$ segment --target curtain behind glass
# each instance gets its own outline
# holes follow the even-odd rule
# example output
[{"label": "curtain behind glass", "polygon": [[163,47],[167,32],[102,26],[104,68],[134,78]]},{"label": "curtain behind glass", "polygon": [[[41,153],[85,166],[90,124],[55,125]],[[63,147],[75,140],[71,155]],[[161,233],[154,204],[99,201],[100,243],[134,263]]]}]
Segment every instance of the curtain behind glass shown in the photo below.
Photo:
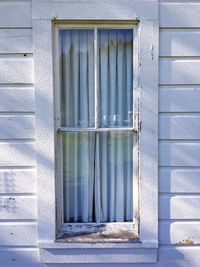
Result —
[{"label": "curtain behind glass", "polygon": [[61,122],[62,126],[69,127],[90,127],[94,126],[94,35],[93,30],[60,30],[61,43],[61,66],[61,82],[62,80],[61,89]]},{"label": "curtain behind glass", "polygon": [[133,123],[132,119],[133,103],[133,30],[123,29],[117,30],[113,30],[103,29],[99,31],[98,39],[99,55],[99,84],[100,106],[100,127],[131,127]]},{"label": "curtain behind glass", "polygon": [[[63,175],[64,185],[63,189],[64,197],[64,222],[116,222],[129,221],[133,220],[133,133],[129,133],[125,132],[72,132],[62,133],[63,165]],[[61,30],[60,35],[60,50],[61,54],[60,58],[61,90],[61,123],[63,127],[94,127],[94,49],[94,35],[92,30]],[[132,62],[132,31],[126,30],[98,30],[99,60],[99,109],[100,113],[98,115],[101,127],[123,127],[132,126],[133,93],[132,92],[132,73],[133,69]]]}]

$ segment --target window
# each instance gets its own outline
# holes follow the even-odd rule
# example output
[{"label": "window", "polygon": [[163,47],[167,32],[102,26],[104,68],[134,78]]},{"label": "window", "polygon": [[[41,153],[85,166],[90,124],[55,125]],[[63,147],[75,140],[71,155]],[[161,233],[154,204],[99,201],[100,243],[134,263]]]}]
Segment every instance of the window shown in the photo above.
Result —
[{"label": "window", "polygon": [[[158,185],[157,181],[158,157],[158,9],[158,2],[154,0],[144,1],[121,0],[89,1],[59,1],[33,0],[33,30],[36,109],[36,144],[38,187],[38,243],[41,261],[45,263],[120,263],[157,262],[158,235]],[[101,227],[102,239],[96,234],[98,227]],[[113,92],[112,88],[116,88],[117,93]],[[113,235],[113,228],[118,232]],[[85,240],[79,239],[85,235]],[[91,242],[92,232],[94,237]]]},{"label": "window", "polygon": [[[59,231],[59,236],[70,236],[69,240],[83,240],[72,236],[82,235],[85,242],[84,232],[88,234],[89,228],[92,233],[90,243],[94,238],[94,232],[96,232],[95,241],[106,242],[113,240],[123,241],[137,240],[136,217],[138,200],[135,196],[138,189],[138,179],[137,168],[138,164],[137,133],[136,124],[137,104],[136,85],[134,91],[134,80],[136,69],[134,57],[134,25],[98,24],[94,27],[91,23],[79,25],[65,25],[56,27],[56,42],[58,46],[56,52],[59,56],[55,71],[59,78],[59,84],[55,91],[58,107],[56,116],[59,160],[58,165],[60,175],[57,179],[62,180],[60,190],[63,194],[59,205],[63,207],[60,215],[63,226]],[[106,226],[106,223],[126,222],[123,232],[116,224]],[[85,227],[84,223],[91,223],[89,227]]]}]

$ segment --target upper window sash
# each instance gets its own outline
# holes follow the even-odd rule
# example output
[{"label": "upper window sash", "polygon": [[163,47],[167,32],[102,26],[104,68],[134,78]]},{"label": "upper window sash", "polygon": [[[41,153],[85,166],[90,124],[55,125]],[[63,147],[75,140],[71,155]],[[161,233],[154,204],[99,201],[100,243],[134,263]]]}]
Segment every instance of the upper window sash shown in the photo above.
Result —
[{"label": "upper window sash", "polygon": [[[59,53],[59,46],[57,43],[59,39],[59,35],[61,30],[87,29],[93,29],[94,31],[94,78],[94,105],[95,121],[93,127],[89,127],[81,126],[82,127],[67,126],[61,123],[60,105],[59,100],[61,97],[60,92],[56,93],[57,114],[56,117],[56,128],[58,132],[73,131],[71,132],[80,131],[113,131],[117,130],[138,131],[138,104],[137,95],[138,97],[137,86],[138,82],[137,80],[138,74],[137,57],[136,55],[138,50],[137,45],[137,28],[132,24],[126,22],[118,23],[112,22],[102,24],[91,21],[91,24],[86,23],[68,24],[63,25],[61,24],[56,25],[55,29],[56,51],[55,59],[57,58],[56,63],[55,70],[57,78],[57,84],[61,84],[61,77],[59,71],[58,57]],[[99,68],[98,34],[98,30],[105,29],[110,30],[114,29],[123,30],[133,30],[132,61],[133,66],[132,81],[132,97],[133,95],[132,104],[132,113],[131,115],[132,125],[120,126],[106,126],[100,125],[100,113],[99,82]]]}]

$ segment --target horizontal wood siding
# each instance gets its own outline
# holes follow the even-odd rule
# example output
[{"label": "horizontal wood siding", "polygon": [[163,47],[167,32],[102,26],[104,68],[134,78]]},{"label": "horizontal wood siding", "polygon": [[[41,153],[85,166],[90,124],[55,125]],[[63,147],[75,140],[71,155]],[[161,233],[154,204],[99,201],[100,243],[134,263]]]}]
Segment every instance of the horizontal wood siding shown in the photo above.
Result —
[{"label": "horizontal wood siding", "polygon": [[31,1],[0,1],[0,28],[23,28],[32,27],[32,20]]},{"label": "horizontal wood siding", "polygon": [[19,166],[23,167],[30,166],[36,166],[35,149],[35,143],[33,142],[0,142],[0,167],[8,167]]},{"label": "horizontal wood siding", "polygon": [[22,53],[24,54],[33,52],[32,33],[32,29],[0,29],[0,53]]},{"label": "horizontal wood siding", "polygon": [[5,247],[6,246],[35,246],[35,245],[37,241],[37,224],[34,222],[30,222],[22,223],[24,222],[18,223],[20,222],[16,222],[14,223],[1,223],[0,228],[0,236],[2,241],[3,239]]},{"label": "horizontal wood siding", "polygon": [[175,57],[193,57],[197,56],[197,58],[200,54],[200,45],[199,47],[200,39],[200,31],[195,29],[193,30],[189,29],[161,29],[160,34],[160,56]]},{"label": "horizontal wood siding", "polygon": [[165,28],[170,27],[180,28],[183,27],[188,28],[193,27],[195,28],[200,27],[200,3],[198,2],[190,3],[190,1],[186,2],[179,1],[171,2],[169,1],[165,3],[160,2],[160,26]]},{"label": "horizontal wood siding", "polygon": [[182,86],[182,85],[178,87],[170,86],[160,86],[159,103],[159,111],[162,112],[200,112],[200,100],[199,102],[200,96],[200,87],[198,86],[192,86],[194,87],[188,86]]},{"label": "horizontal wood siding", "polygon": [[161,114],[159,120],[160,125],[159,132],[159,138],[162,139],[181,139],[179,140],[186,139],[200,139],[199,129],[200,123],[200,115],[196,114],[190,115],[182,115],[178,114],[174,115],[169,115]]},{"label": "horizontal wood siding", "polygon": [[1,71],[0,74],[0,83],[5,84],[7,83],[12,84],[29,84],[34,82],[33,77],[33,61],[32,57],[18,56],[20,57],[8,57],[4,56],[1,58],[0,56],[0,67]]},{"label": "horizontal wood siding", "polygon": [[16,87],[6,87],[8,88],[4,87],[6,86],[0,87],[0,112],[34,112],[35,110],[35,106],[34,91],[33,87],[30,87],[24,88],[24,86],[14,85]]},{"label": "horizontal wood siding", "polygon": [[183,244],[185,245],[190,242],[192,244],[190,245],[195,245],[200,244],[200,221],[194,222],[176,222],[162,221],[161,219],[159,226],[160,235],[159,236],[159,243],[162,245],[178,244],[179,245]]},{"label": "horizontal wood siding", "polygon": [[[200,128],[200,12],[200,3],[196,1],[184,1],[160,0],[160,55],[159,134],[159,239],[160,244],[157,264],[135,264],[139,267],[199,267],[200,257],[200,159],[200,140],[199,136]],[[4,267],[41,267],[38,258],[37,240],[36,187],[37,182],[35,168],[36,164],[35,153],[35,105],[34,92],[32,32],[31,5],[31,0],[5,1],[1,0],[0,5],[0,125],[2,130],[0,134],[0,235],[0,260]],[[130,266],[123,264],[119,264],[119,267]],[[84,264],[77,264],[76,267],[80,267]],[[98,266],[91,263],[90,267]],[[52,267],[59,267],[53,263]],[[106,263],[107,267],[112,266]]]},{"label": "horizontal wood siding", "polygon": [[2,266],[7,267],[9,266],[22,267],[26,266],[31,267],[41,266],[38,259],[37,240],[37,198],[36,194],[37,185],[35,149],[35,100],[33,66],[32,19],[31,0],[14,0],[6,1],[2,0],[0,3],[0,130],[0,229],[0,261]]},{"label": "horizontal wood siding", "polygon": [[200,204],[200,195],[171,195],[160,195],[159,204],[159,215],[160,219],[188,219],[186,220],[192,219],[196,219],[200,220],[200,208],[199,210]]},{"label": "horizontal wood siding", "polygon": [[1,128],[0,135],[0,139],[34,139],[35,137],[35,116],[33,115],[0,115],[0,130]]},{"label": "horizontal wood siding", "polygon": [[200,145],[200,142],[181,141],[162,141],[160,142],[159,153],[159,165],[162,166],[174,166],[195,167],[199,166]]},{"label": "horizontal wood siding", "polygon": [[36,206],[36,200],[37,200],[35,196],[0,196],[0,214],[1,212],[0,222],[3,221],[10,220],[21,220],[19,221],[28,220],[35,220],[37,219]]},{"label": "horizontal wood siding", "polygon": [[178,59],[170,58],[172,59],[166,58],[162,58],[160,61],[160,84],[178,84],[182,85],[187,84],[200,84],[200,59]]},{"label": "horizontal wood siding", "polygon": [[200,169],[190,168],[185,168],[185,165],[183,168],[179,167],[167,167],[169,168],[164,167],[160,167],[159,172],[159,191],[162,193],[200,193]]},{"label": "horizontal wood siding", "polygon": [[23,194],[36,193],[36,185],[37,183],[36,170],[32,168],[33,169],[22,169],[24,168],[16,169],[7,169],[3,168],[5,169],[0,169],[0,186],[1,190],[0,194],[11,194],[9,193],[16,194]]},{"label": "horizontal wood siding", "polygon": [[200,160],[200,85],[200,1],[188,1],[180,0],[176,1],[168,0],[160,0],[160,64],[159,117],[159,223],[159,241],[160,245],[158,266],[171,267],[198,267],[200,260],[200,249],[199,245],[200,241]]}]

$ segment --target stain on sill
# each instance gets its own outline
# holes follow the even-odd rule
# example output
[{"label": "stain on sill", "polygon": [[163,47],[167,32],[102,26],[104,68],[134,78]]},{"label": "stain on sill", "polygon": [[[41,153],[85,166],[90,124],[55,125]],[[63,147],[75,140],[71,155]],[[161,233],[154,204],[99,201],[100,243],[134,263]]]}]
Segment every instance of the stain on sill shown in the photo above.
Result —
[{"label": "stain on sill", "polygon": [[125,229],[119,230],[121,229],[113,230],[104,230],[106,229],[95,232],[89,233],[81,232],[83,233],[78,232],[74,232],[72,231],[61,234],[57,240],[55,241],[58,243],[135,243],[139,241],[138,235],[137,235],[135,231],[129,229]]}]

